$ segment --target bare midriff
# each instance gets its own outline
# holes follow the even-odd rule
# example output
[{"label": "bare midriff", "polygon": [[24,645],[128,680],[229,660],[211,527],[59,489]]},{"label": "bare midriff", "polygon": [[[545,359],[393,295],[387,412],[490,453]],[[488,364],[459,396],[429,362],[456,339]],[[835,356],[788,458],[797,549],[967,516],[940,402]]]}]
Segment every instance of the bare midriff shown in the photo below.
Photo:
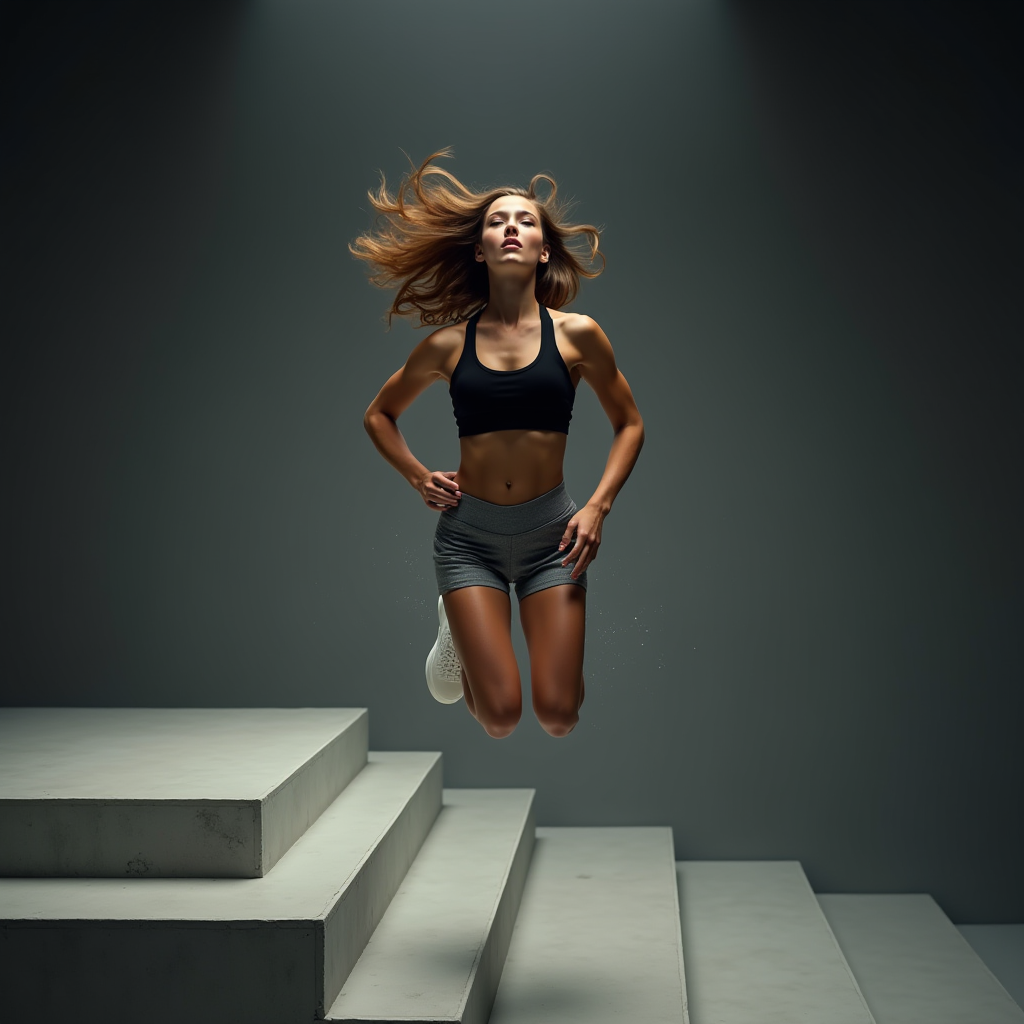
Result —
[{"label": "bare midriff", "polygon": [[520,430],[497,431],[460,438],[461,459],[456,478],[460,491],[492,504],[511,505],[527,502],[557,487],[563,481],[563,463],[568,435],[556,431]]}]

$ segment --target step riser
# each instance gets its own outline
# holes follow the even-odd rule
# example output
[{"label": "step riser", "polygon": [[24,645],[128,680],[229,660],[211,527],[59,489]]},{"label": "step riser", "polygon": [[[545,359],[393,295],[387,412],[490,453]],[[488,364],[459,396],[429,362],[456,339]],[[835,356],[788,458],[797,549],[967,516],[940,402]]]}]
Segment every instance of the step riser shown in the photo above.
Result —
[{"label": "step riser", "polygon": [[522,895],[535,838],[534,792],[530,790],[445,790],[442,811],[394,899],[325,1018],[337,1024],[414,1024],[439,1021],[486,1024],[501,973]]},{"label": "step riser", "polygon": [[49,802],[29,801],[0,801],[4,838],[0,860],[0,875],[7,877],[126,877],[130,878],[193,877],[249,878],[260,876],[261,825],[258,801],[171,803],[54,800]]},{"label": "step riser", "polygon": [[264,800],[262,837],[263,859],[261,876],[269,871],[366,765],[368,753],[368,714],[363,714],[345,733],[337,737]]},{"label": "step riser", "polygon": [[493,925],[485,945],[462,1013],[459,1018],[460,1024],[487,1024],[495,998],[518,914],[535,843],[536,830],[535,809],[532,803],[519,846],[509,872],[508,881],[500,899]]},{"label": "step riser", "polygon": [[158,1024],[222,1024],[227,1021],[249,1024],[273,1024],[296,1020],[313,1021],[315,987],[314,928],[256,927],[242,921],[234,928],[175,927],[159,928],[147,923],[130,926],[0,928],[0,978],[5,1019],[14,1021],[71,1020]]},{"label": "step riser", "polygon": [[406,806],[389,833],[387,844],[380,843],[367,858],[345,898],[335,905],[318,934],[317,955],[318,976],[324,979],[319,991],[317,1016],[321,1018],[333,1003],[403,880],[440,811],[442,803],[442,763],[440,758],[424,779],[415,796]]}]

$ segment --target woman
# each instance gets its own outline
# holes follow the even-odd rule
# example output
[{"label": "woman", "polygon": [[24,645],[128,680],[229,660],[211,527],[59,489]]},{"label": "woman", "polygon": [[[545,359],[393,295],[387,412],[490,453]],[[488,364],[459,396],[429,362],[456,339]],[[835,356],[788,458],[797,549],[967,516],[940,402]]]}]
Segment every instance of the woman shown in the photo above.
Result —
[{"label": "woman", "polygon": [[[508,736],[521,718],[521,684],[511,639],[510,583],[514,583],[530,659],[533,708],[542,727],[553,736],[565,736],[575,727],[583,700],[586,573],[601,545],[603,521],[636,462],[645,436],[642,420],[606,335],[590,317],[561,311],[577,294],[581,277],[598,276],[588,265],[600,256],[598,231],[593,226],[565,224],[552,178],[537,174],[528,187],[474,192],[432,162],[446,150],[434,154],[406,177],[393,197],[383,182],[369,200],[383,217],[375,229],[357,239],[349,249],[374,267],[373,283],[398,290],[388,316],[417,314],[421,324],[438,327],[415,347],[404,366],[389,378],[367,410],[363,422],[378,451],[417,490],[427,507],[440,514],[433,541],[440,625],[437,640],[427,660],[427,684],[436,699],[450,704],[464,695],[468,709],[492,738]],[[603,476],[588,502],[579,509],[564,490],[563,461],[576,386],[582,378],[594,389],[612,425],[614,438]],[[459,433],[461,456],[458,471],[431,471],[413,456],[398,428],[397,419],[426,388],[439,379],[448,383]],[[577,239],[589,243],[586,257],[573,250]],[[542,200],[535,188],[546,181],[551,192]]]}]

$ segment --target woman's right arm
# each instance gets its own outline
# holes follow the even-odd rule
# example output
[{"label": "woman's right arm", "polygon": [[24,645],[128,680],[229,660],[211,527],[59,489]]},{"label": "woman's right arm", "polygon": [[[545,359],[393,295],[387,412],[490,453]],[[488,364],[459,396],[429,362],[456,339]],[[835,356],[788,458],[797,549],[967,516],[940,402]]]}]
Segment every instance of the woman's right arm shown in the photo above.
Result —
[{"label": "woman's right arm", "polygon": [[379,452],[420,494],[426,504],[436,511],[444,507],[456,505],[461,494],[458,490],[454,472],[431,471],[413,455],[397,425],[397,419],[428,386],[445,376],[442,371],[450,346],[458,337],[452,335],[453,328],[440,328],[417,345],[403,366],[390,377],[366,411],[363,420],[365,429]]}]

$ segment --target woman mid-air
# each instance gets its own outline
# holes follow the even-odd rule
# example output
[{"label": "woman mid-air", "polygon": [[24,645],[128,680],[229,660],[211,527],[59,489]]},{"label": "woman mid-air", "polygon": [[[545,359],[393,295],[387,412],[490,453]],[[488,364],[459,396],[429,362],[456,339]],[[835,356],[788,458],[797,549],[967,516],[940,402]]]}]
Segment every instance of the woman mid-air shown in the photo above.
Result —
[{"label": "woman mid-air", "polygon": [[[374,268],[373,283],[398,289],[388,315],[418,315],[421,325],[436,326],[384,385],[365,413],[364,425],[379,452],[417,490],[427,507],[440,514],[433,541],[440,629],[426,663],[427,684],[435,699],[449,704],[464,696],[467,708],[492,738],[510,735],[522,715],[521,683],[511,639],[510,584],[514,584],[530,658],[532,701],[538,721],[551,736],[565,736],[576,726],[583,701],[586,573],[600,546],[604,519],[637,460],[645,436],[642,419],[605,334],[591,317],[561,311],[577,294],[581,278],[598,276],[588,265],[600,255],[596,228],[565,223],[552,178],[537,174],[528,187],[474,192],[432,162],[451,153],[441,150],[408,175],[392,197],[384,181],[370,200],[383,219],[349,248]],[[581,378],[592,387],[615,430],[604,474],[588,502],[579,509],[564,489],[563,462],[576,387]],[[439,379],[448,383],[458,430],[461,456],[458,471],[430,471],[414,457],[398,428],[397,419],[426,388]],[[582,256],[571,244],[582,237],[590,252]],[[544,180],[551,190],[544,199],[535,187]]]}]

